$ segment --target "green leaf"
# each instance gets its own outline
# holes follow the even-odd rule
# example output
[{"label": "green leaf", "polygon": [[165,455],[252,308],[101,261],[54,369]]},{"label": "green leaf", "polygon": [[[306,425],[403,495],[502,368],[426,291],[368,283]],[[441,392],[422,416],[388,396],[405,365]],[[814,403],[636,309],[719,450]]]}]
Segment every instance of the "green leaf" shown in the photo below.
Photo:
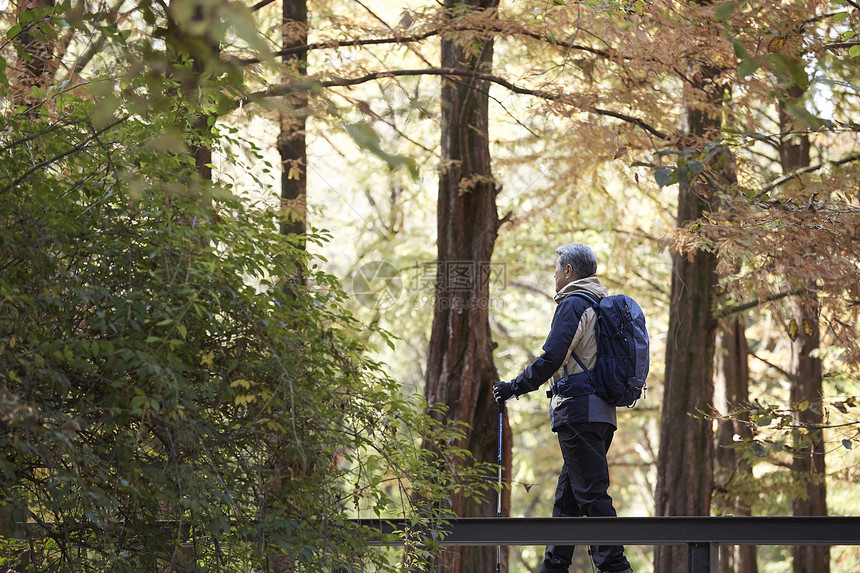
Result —
[{"label": "green leaf", "polygon": [[661,188],[677,182],[677,171],[671,167],[663,166],[655,168],[654,174],[655,180]]},{"label": "green leaf", "polygon": [[805,126],[814,131],[820,129],[825,123],[819,118],[811,113],[803,106],[794,102],[788,102],[786,105],[786,110],[795,121]]},{"label": "green leaf", "polygon": [[25,10],[19,15],[18,20],[18,24],[23,27],[33,22],[36,16],[35,12],[31,10]]},{"label": "green leaf", "polygon": [[7,30],[6,37],[9,41],[10,40],[16,37],[20,33],[22,29],[21,25],[16,23]]},{"label": "green leaf", "polygon": [[359,122],[345,126],[346,131],[359,147],[372,153],[387,163],[392,170],[402,167],[406,168],[409,174],[413,179],[417,179],[419,174],[417,162],[412,158],[406,156],[390,153],[382,149],[381,139],[378,133],[368,124],[364,122]]},{"label": "green leaf", "polygon": [[733,2],[725,2],[718,7],[715,12],[715,19],[718,21],[722,21],[726,20],[731,17],[734,12],[735,7]]},{"label": "green leaf", "polygon": [[809,87],[809,77],[805,68],[805,61],[800,58],[791,58],[790,62],[787,65],[788,72],[792,80],[801,90],[806,91]]},{"label": "green leaf", "polygon": [[738,68],[738,77],[743,78],[750,76],[758,70],[762,63],[760,59],[756,57],[752,57],[743,60]]},{"label": "green leaf", "polygon": [[144,395],[137,395],[132,399],[130,404],[130,408],[133,413],[140,413],[148,402],[148,398]]},{"label": "green leaf", "polygon": [[854,45],[849,48],[849,58],[854,58],[860,56],[860,44],[856,44],[858,45]]},{"label": "green leaf", "polygon": [[764,58],[771,63],[773,71],[779,74],[783,74],[804,91],[809,87],[809,78],[805,68],[807,64],[802,58],[780,54],[769,54]]},{"label": "green leaf", "polygon": [[750,54],[743,43],[740,39],[734,38],[736,39],[732,39],[732,43],[734,52],[737,58],[741,59],[741,60],[749,58]]},{"label": "green leaf", "polygon": [[255,20],[253,14],[249,8],[238,2],[231,2],[225,5],[219,5],[221,16],[232,25],[237,35],[241,38],[264,59],[271,59],[271,51],[265,38],[260,34]]}]

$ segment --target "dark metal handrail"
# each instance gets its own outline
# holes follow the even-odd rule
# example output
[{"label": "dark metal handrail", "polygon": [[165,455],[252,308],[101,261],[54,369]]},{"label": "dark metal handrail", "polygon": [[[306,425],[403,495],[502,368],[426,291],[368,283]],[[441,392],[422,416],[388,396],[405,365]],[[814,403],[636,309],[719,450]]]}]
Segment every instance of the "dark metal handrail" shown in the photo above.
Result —
[{"label": "dark metal handrail", "polygon": [[[566,544],[575,545],[608,544],[648,545],[687,544],[687,573],[702,573],[717,571],[718,552],[714,549],[720,545],[860,545],[860,517],[739,517],[695,517],[679,516],[673,517],[512,518],[460,518],[448,520],[437,529],[423,530],[444,545],[461,546]],[[408,528],[408,520],[358,519],[355,523],[379,531],[381,535],[370,542],[374,545],[398,545],[403,543],[393,534]]]}]

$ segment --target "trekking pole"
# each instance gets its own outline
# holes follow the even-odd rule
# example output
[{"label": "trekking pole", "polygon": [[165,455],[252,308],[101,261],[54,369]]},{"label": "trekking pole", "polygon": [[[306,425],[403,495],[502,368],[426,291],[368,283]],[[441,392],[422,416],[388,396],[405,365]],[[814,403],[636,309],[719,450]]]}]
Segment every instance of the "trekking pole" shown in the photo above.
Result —
[{"label": "trekking pole", "polygon": [[[497,518],[501,518],[502,504],[502,460],[503,438],[503,428],[504,402],[498,403],[498,453],[497,457],[498,467],[498,482],[497,505]],[[497,547],[497,556],[496,573],[501,573],[501,543]]]}]

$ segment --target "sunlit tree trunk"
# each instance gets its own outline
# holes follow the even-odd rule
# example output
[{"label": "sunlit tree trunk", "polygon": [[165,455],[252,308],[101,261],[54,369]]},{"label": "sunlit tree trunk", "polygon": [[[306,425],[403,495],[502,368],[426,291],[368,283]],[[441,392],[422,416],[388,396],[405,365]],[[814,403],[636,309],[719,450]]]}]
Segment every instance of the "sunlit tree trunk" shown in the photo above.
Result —
[{"label": "sunlit tree trunk", "polygon": [[[493,52],[492,37],[477,37],[468,46],[453,38],[442,38],[442,67],[463,69],[464,76],[443,79],[441,136],[442,164],[439,185],[437,219],[438,264],[434,316],[429,347],[425,395],[429,402],[447,405],[447,419],[466,422],[471,428],[461,446],[471,452],[478,461],[497,463],[498,413],[492,394],[492,386],[498,376],[493,360],[493,345],[489,327],[490,285],[493,269],[490,264],[499,222],[495,200],[497,189],[492,175],[488,136],[488,84],[471,76],[474,71],[490,72]],[[446,551],[438,570],[450,573],[466,573],[495,570],[496,547],[463,547]],[[496,497],[492,494],[490,502],[480,503],[456,493],[452,499],[452,509],[459,516],[496,516]],[[484,0],[466,3],[475,11],[492,8],[494,3]],[[510,467],[510,433],[507,429],[505,464]],[[454,9],[455,1],[447,0],[446,7]],[[504,505],[508,507],[509,495],[506,491]],[[463,5],[457,2],[457,9],[462,11]]]},{"label": "sunlit tree trunk", "polygon": [[[673,256],[669,334],[666,353],[666,371],[658,459],[658,479],[656,489],[656,516],[708,515],[710,510],[713,458],[713,434],[710,421],[696,413],[705,409],[712,397],[712,371],[715,331],[711,308],[713,293],[715,262],[712,253],[700,251],[691,259],[677,254]],[[687,552],[683,546],[659,546],[655,551],[655,573],[673,573],[684,570]],[[705,209],[704,202],[688,190],[681,189],[678,222],[695,220]]]},{"label": "sunlit tree trunk", "polygon": [[[671,287],[671,301],[666,352],[666,367],[658,459],[658,475],[655,495],[657,516],[709,515],[713,482],[714,434],[711,423],[701,412],[706,412],[713,397],[713,365],[716,325],[712,310],[716,280],[716,260],[713,253],[700,250],[691,256],[674,253]],[[685,103],[681,119],[681,130],[684,137],[683,147],[701,149],[704,142],[718,140],[721,117],[719,112],[724,92],[722,85],[715,81],[718,70],[690,65],[687,76],[694,79],[692,85],[685,85],[684,92]],[[707,211],[716,211],[718,207],[715,190],[700,183],[688,185],[682,182],[679,186],[677,225],[683,228]],[[655,573],[674,573],[687,567],[685,546],[663,545],[655,548]]]},{"label": "sunlit tree trunk", "polygon": [[[823,430],[813,427],[822,425],[823,417],[820,405],[823,394],[821,361],[817,356],[813,356],[820,346],[819,305],[813,284],[810,289],[793,303],[794,314],[789,323],[789,335],[792,340],[791,382],[790,397],[796,423],[807,427],[812,426],[797,445],[798,451],[792,461],[792,472],[801,487],[802,494],[795,497],[793,503],[793,515],[827,516],[826,495],[826,472]],[[781,134],[780,155],[783,172],[787,173],[810,165],[810,143],[806,133],[797,133],[798,127],[792,122],[783,105],[780,105],[779,113]],[[794,573],[828,573],[830,569],[829,546],[793,546],[792,551]],[[788,98],[797,99],[804,93],[798,86],[792,85],[787,94]],[[792,285],[798,290],[804,285]]]},{"label": "sunlit tree trunk", "polygon": [[[721,415],[731,415],[730,418],[720,420],[717,426],[715,458],[715,507],[719,513],[740,516],[750,516],[750,509],[745,490],[753,482],[752,465],[731,446],[735,443],[734,436],[738,435],[744,440],[751,439],[752,433],[747,423],[748,414],[733,414],[734,410],[748,403],[749,397],[748,347],[745,332],[745,322],[741,316],[720,320],[717,336],[717,351],[715,363],[715,387],[714,406]],[[756,545],[729,546],[720,546],[719,573],[757,573]]]}]

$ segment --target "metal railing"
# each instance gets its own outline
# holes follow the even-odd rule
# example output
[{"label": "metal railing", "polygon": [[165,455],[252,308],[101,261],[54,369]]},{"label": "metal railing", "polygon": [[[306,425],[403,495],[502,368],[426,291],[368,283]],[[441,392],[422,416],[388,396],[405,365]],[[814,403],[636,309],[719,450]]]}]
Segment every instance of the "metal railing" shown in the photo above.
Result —
[{"label": "metal railing", "polygon": [[[460,518],[449,520],[437,533],[441,544],[453,546],[580,545],[607,544],[638,545],[687,545],[687,573],[713,573],[718,571],[718,545],[860,545],[860,517],[680,517],[509,518]],[[356,523],[378,530],[381,534],[370,543],[377,545],[399,545],[402,541],[394,540],[392,534],[407,527],[406,520],[358,519]]]}]

